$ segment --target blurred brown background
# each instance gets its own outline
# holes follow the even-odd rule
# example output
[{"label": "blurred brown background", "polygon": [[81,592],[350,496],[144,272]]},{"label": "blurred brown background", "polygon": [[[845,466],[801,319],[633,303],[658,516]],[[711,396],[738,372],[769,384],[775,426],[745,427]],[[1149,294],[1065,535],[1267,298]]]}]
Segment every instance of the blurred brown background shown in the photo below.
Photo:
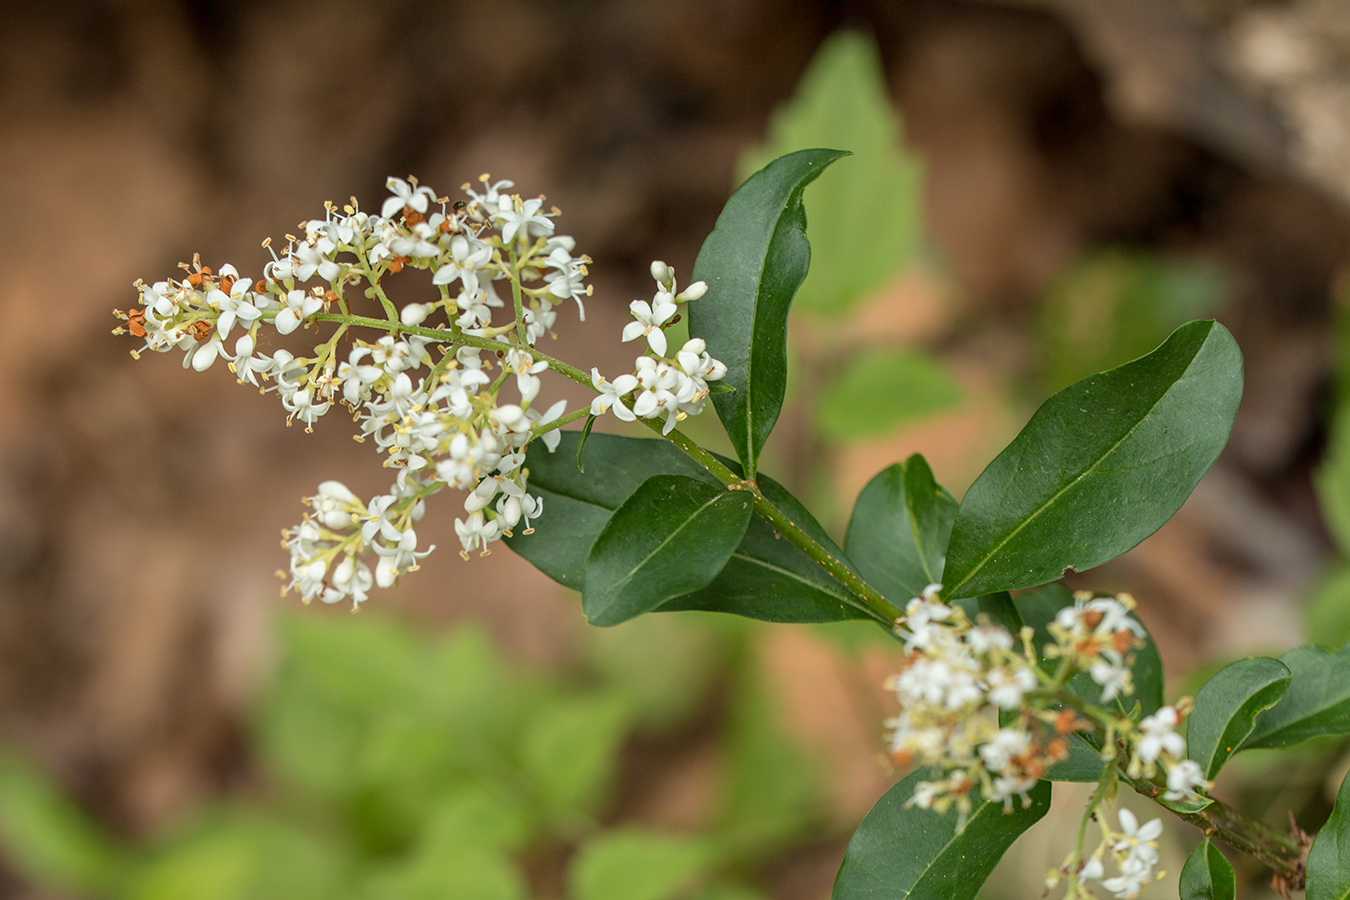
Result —
[{"label": "blurred brown background", "polygon": [[[929,165],[924,200],[929,233],[950,282],[921,328],[896,333],[926,341],[976,384],[997,385],[1024,370],[1027,311],[1059,271],[1085,248],[1116,243],[1162,249],[1225,266],[1235,287],[1221,318],[1235,333],[1248,359],[1247,392],[1230,450],[1178,518],[1114,569],[1136,590],[1168,664],[1301,640],[1297,607],[1329,545],[1308,482],[1323,436],[1333,284],[1350,248],[1350,8],[1335,0],[1289,2],[1056,0],[1008,2],[744,0],[423,3],[9,2],[0,6],[0,342],[10,380],[0,402],[0,736],[42,756],[103,819],[129,834],[145,833],[203,797],[249,780],[237,715],[268,666],[267,617],[277,606],[278,531],[300,518],[300,498],[330,476],[368,493],[386,477],[336,420],[311,435],[287,426],[275,402],[236,385],[223,371],[184,374],[169,356],[132,363],[109,310],[134,303],[133,280],[165,278],[193,254],[252,273],[266,258],[258,244],[354,192],[368,208],[382,196],[385,175],[414,173],[443,194],[487,171],[563,208],[560,224],[595,261],[588,328],[562,314],[563,354],[603,368],[626,357],[616,338],[627,301],[647,292],[647,262],[662,257],[686,275],[732,184],[737,155],[763,135],[770,110],[788,96],[822,39],[845,24],[875,33],[910,144]],[[441,504],[419,530],[441,546],[417,575],[369,604],[439,623],[484,618],[515,653],[534,664],[563,659],[583,623],[573,600],[504,549],[466,565],[454,553],[451,504]],[[840,805],[859,816],[885,785],[874,726],[849,713],[847,678],[813,640],[784,631],[766,653],[801,730],[841,759]],[[903,446],[957,459],[1007,425],[975,416],[931,426]],[[854,455],[848,487],[903,451],[893,442]],[[0,863],[0,896],[23,891]],[[803,879],[828,882],[836,857]]]}]

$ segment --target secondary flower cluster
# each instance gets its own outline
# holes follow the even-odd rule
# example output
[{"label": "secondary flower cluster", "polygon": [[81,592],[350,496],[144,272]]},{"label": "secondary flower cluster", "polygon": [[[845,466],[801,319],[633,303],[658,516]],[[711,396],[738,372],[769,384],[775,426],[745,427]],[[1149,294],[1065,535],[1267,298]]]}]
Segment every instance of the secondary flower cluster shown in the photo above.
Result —
[{"label": "secondary flower cluster", "polygon": [[[709,355],[705,341],[700,338],[691,338],[671,357],[665,356],[669,348],[664,328],[678,320],[679,305],[701,298],[706,291],[707,285],[700,280],[677,294],[674,273],[664,262],[655,261],[650,268],[658,288],[650,304],[641,300],[631,301],[630,311],[635,320],[624,328],[621,339],[626,342],[645,336],[650,352],[636,358],[634,371],[610,381],[592,368],[592,384],[599,394],[591,403],[591,414],[599,416],[610,410],[621,420],[633,421],[638,417],[663,420],[663,434],[668,434],[680,420],[702,412],[710,389],[708,383],[723,379],[727,366]],[[625,400],[633,395],[631,409]]]},{"label": "secondary flower cluster", "polygon": [[[1073,729],[1073,718],[1039,714],[1024,703],[1026,695],[1041,685],[1024,637],[1021,649],[1009,630],[989,622],[972,623],[962,610],[937,600],[940,585],[932,585],[906,605],[906,616],[895,630],[908,651],[901,671],[886,682],[901,704],[900,714],[889,720],[891,756],[899,766],[926,765],[942,773],[938,780],[920,782],[909,804],[942,812],[955,805],[962,824],[972,807],[971,791],[978,786],[984,797],[1010,808],[1016,796],[1029,803],[1028,793],[1051,765],[1067,756],[1066,734]],[[1000,725],[998,712],[1018,713],[1012,723]]]},{"label": "secondary flower cluster", "polygon": [[[1111,829],[1105,815],[1096,815],[1103,836],[1100,844],[1086,861],[1077,866],[1064,900],[1092,900],[1091,884],[1098,884],[1119,900],[1131,900],[1140,896],[1147,884],[1163,876],[1163,872],[1155,870],[1160,859],[1156,843],[1163,830],[1161,819],[1155,818],[1141,826],[1133,812],[1121,808],[1117,813],[1120,829]],[[1106,878],[1105,857],[1109,854],[1118,874]],[[1056,869],[1047,880],[1047,888],[1054,888],[1064,872]]]},{"label": "secondary flower cluster", "polygon": [[[139,350],[183,352],[183,365],[202,372],[223,358],[238,380],[277,394],[291,420],[309,429],[338,404],[355,413],[359,440],[372,440],[398,475],[387,492],[364,501],[339,482],[325,482],[307,502],[313,509],[283,540],[290,553],[289,584],[305,600],[364,602],[372,585],[389,586],[434,548],[421,549],[413,524],[423,516],[425,498],[447,487],[467,492],[464,517],[454,523],[465,557],[532,521],[542,510],[542,498],[529,492],[524,450],[535,436],[554,449],[566,403],[541,404],[541,373],[560,363],[534,349],[538,339],[553,331],[559,302],[575,300],[583,321],[588,257],[575,255],[574,239],[554,233],[557,210],[543,211],[543,200],[507,193],[514,184],[482,177],[478,190],[465,184],[466,199],[452,203],[413,179],[391,178],[378,216],[360,210],[355,199],[340,209],[327,203],[325,218],[307,221],[253,280],[227,265],[214,272],[195,259],[181,280],[139,283],[142,305],[118,315],[126,324],[115,330],[144,340]],[[657,262],[658,295],[638,322],[655,354],[600,399],[628,411],[620,395],[635,391],[634,415],[664,418],[667,427],[702,408],[708,383],[726,372],[695,340],[667,360],[663,331],[677,305],[704,293],[701,282],[676,295],[673,272]],[[384,288],[387,277],[410,269],[427,272],[438,299],[396,305]],[[332,332],[305,357],[272,345],[301,328],[315,329],[332,322]],[[352,336],[356,328],[373,330],[370,341]],[[505,322],[494,322],[494,311],[503,309]]]},{"label": "secondary flower cluster", "polygon": [[941,812],[956,808],[959,828],[972,808],[974,791],[1010,810],[1016,797],[1028,804],[1029,792],[1052,765],[1069,757],[1069,738],[1076,732],[1096,732],[1105,757],[1113,760],[1117,740],[1129,751],[1127,771],[1131,777],[1154,778],[1160,768],[1166,773],[1168,801],[1195,800],[1208,785],[1198,764],[1187,759],[1185,741],[1177,731],[1184,710],[1168,705],[1138,722],[1115,707],[1066,708],[1068,680],[1085,670],[1102,689],[1101,704],[1134,692],[1130,671],[1144,629],[1129,615],[1132,599],[1076,595],[1074,605],[1060,611],[1048,629],[1054,640],[1041,648],[1042,657],[1060,660],[1053,671],[1042,670],[1032,644],[1032,630],[1025,626],[1018,636],[989,621],[972,622],[960,608],[943,603],[938,596],[942,586],[934,584],[908,603],[894,630],[907,651],[900,671],[886,682],[900,703],[900,714],[887,721],[891,757],[900,767],[927,766],[939,777],[919,782],[908,804]]}]

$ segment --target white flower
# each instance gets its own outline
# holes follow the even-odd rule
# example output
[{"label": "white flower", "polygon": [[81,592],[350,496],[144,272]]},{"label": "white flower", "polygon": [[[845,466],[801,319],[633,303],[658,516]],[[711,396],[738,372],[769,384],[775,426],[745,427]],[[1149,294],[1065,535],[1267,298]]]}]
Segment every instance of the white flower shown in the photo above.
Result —
[{"label": "white flower", "polygon": [[1181,719],[1178,712],[1173,706],[1164,706],[1154,714],[1143,719],[1140,723],[1140,729],[1143,733],[1137,744],[1137,756],[1144,764],[1151,764],[1164,754],[1177,758],[1185,757],[1186,743],[1184,738],[1175,731]]},{"label": "white flower", "polygon": [[261,311],[254,304],[249,289],[252,283],[250,279],[238,279],[233,284],[228,295],[224,291],[216,290],[207,295],[207,302],[222,311],[216,323],[221,339],[227,337],[236,320],[240,321],[247,330],[261,315]]},{"label": "white flower", "polygon": [[624,421],[634,421],[637,416],[623,403],[622,396],[634,390],[638,385],[637,378],[630,374],[621,375],[612,382],[600,375],[598,369],[592,368],[592,383],[599,393],[591,402],[591,415],[601,416],[612,407],[615,416]]},{"label": "white flower", "polygon": [[1037,687],[1037,678],[1028,668],[1019,667],[1011,670],[1004,668],[993,669],[987,675],[987,681],[989,686],[988,695],[991,702],[1003,709],[1016,710],[1021,706],[1024,695]]},{"label": "white flower", "polygon": [[386,186],[394,195],[386,199],[381,209],[381,217],[388,219],[406,207],[420,213],[425,213],[428,208],[428,202],[435,199],[435,193],[425,186],[415,185],[396,177],[387,178]]},{"label": "white flower", "polygon": [[403,532],[397,544],[390,546],[375,544],[373,549],[380,557],[375,574],[375,581],[381,587],[386,588],[391,586],[401,574],[416,568],[416,560],[423,558],[435,549],[434,545],[424,551],[416,552],[417,540],[415,532],[410,528]]},{"label": "white flower", "polygon": [[467,560],[469,552],[481,545],[485,553],[489,543],[498,539],[501,535],[500,526],[496,519],[485,519],[484,514],[480,511],[471,514],[467,521],[456,519],[455,524],[456,533],[460,537],[463,547],[460,555]]},{"label": "white flower", "polygon": [[572,298],[576,300],[579,310],[580,321],[586,320],[582,297],[591,295],[590,289],[582,283],[587,273],[586,258],[574,259],[568,250],[560,246],[552,250],[544,262],[556,271],[544,276],[550,294],[560,299]]},{"label": "white flower", "polygon": [[[533,406],[525,414],[536,427],[547,425],[555,421],[562,415],[566,408],[566,400],[559,400],[541,415]],[[544,443],[546,448],[551,452],[555,451],[561,440],[561,432],[555,428],[539,437]]]},{"label": "white flower", "polygon": [[1205,779],[1203,771],[1198,762],[1189,759],[1180,761],[1167,770],[1167,789],[1164,793],[1164,798],[1173,802],[1177,802],[1195,798],[1202,791],[1208,790],[1209,782]]},{"label": "white flower", "polygon": [[636,321],[625,326],[622,335],[622,341],[627,342],[645,335],[652,350],[659,356],[664,356],[667,348],[667,342],[663,327],[674,315],[678,307],[669,293],[658,292],[651,305],[641,300],[635,300],[630,303],[630,310]]},{"label": "white flower", "polygon": [[490,217],[501,224],[501,233],[503,242],[509,245],[519,235],[527,238],[545,236],[553,234],[554,224],[545,216],[538,213],[543,204],[541,199],[522,200],[517,197],[512,197],[509,206],[507,201],[501,202],[497,213]]},{"label": "white flower", "polygon": [[489,264],[492,258],[492,247],[488,244],[471,237],[456,234],[450,241],[450,259],[438,268],[433,277],[433,284],[439,285],[450,284],[457,280],[462,283],[464,293],[474,295],[478,293],[479,287],[478,271]]},{"label": "white flower", "polygon": [[1108,703],[1120,694],[1129,694],[1133,692],[1132,675],[1131,670],[1120,662],[1104,658],[1096,661],[1089,668],[1089,674],[1094,681],[1103,687],[1101,698],[1101,703]]},{"label": "white flower", "polygon": [[368,593],[374,583],[374,577],[366,564],[349,555],[333,570],[330,587],[322,593],[322,600],[327,603],[334,603],[348,597],[352,599],[354,608],[368,599]]},{"label": "white flower", "polygon": [[285,305],[276,315],[273,325],[281,335],[290,334],[305,320],[318,313],[322,308],[323,302],[321,297],[307,291],[296,289],[288,292],[284,301]]}]

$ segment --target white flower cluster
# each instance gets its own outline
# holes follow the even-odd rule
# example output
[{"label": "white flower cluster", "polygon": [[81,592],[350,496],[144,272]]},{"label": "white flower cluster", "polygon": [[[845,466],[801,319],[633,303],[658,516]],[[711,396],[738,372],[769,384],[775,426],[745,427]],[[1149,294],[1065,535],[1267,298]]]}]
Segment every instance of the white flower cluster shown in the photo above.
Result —
[{"label": "white flower cluster", "polygon": [[[1073,606],[1060,610],[1048,628],[1056,642],[1043,648],[1047,658],[1061,658],[1062,663],[1087,672],[1102,689],[1101,700],[1103,704],[1133,692],[1131,667],[1134,662],[1134,652],[1146,634],[1143,627],[1129,615],[1135,604],[1133,598],[1126,593],[1113,598],[1095,597],[1089,592],[1077,592]],[[1160,765],[1166,774],[1167,790],[1163,793],[1167,800],[1177,802],[1197,799],[1209,786],[1198,763],[1186,758],[1186,741],[1176,730],[1185,713],[1175,706],[1165,706],[1139,722],[1137,732],[1131,736],[1131,756],[1127,770],[1131,777],[1154,777]]]},{"label": "white flower cluster", "polygon": [[[145,340],[141,350],[184,352],[184,364],[202,372],[224,358],[240,382],[276,392],[286,410],[309,429],[338,403],[354,412],[362,439],[372,439],[398,474],[388,493],[363,501],[338,482],[325,482],[309,501],[314,511],[285,537],[291,555],[290,583],[304,599],[363,601],[372,585],[389,586],[432,549],[419,550],[413,523],[421,517],[426,497],[446,487],[467,491],[464,517],[454,523],[466,557],[540,515],[542,500],[529,492],[523,449],[537,435],[552,450],[565,403],[540,407],[541,374],[551,362],[532,348],[555,325],[557,303],[573,298],[583,319],[588,257],[574,255],[574,239],[553,233],[556,210],[542,212],[542,200],[506,193],[513,183],[483,178],[480,191],[464,185],[468,200],[451,203],[416,181],[390,178],[379,216],[360,211],[355,200],[303,225],[304,237],[291,237],[257,280],[241,277],[232,265],[213,272],[195,260],[184,279],[138,285],[143,306],[118,315],[127,323],[116,330]],[[656,394],[633,405],[673,419],[697,411],[708,380],[725,371],[691,344],[677,355],[678,379],[667,375],[668,360],[650,360],[660,372],[644,381]],[[396,307],[383,288],[384,277],[405,270],[425,270],[440,299]],[[308,356],[264,348],[281,335],[334,322],[334,332]],[[354,339],[347,333],[358,326],[384,333],[373,341]],[[493,325],[493,310],[507,306],[509,322]],[[660,392],[674,386],[675,406]],[[511,384],[519,399],[502,396]],[[676,302],[701,293],[690,288]],[[353,311],[358,300],[370,309]]]},{"label": "white flower cluster", "polygon": [[[899,766],[928,765],[942,771],[941,779],[920,782],[909,804],[942,813],[955,804],[962,824],[971,807],[970,791],[979,785],[983,796],[1010,809],[1015,796],[1029,804],[1028,794],[1052,763],[1067,757],[1067,742],[1024,707],[1024,696],[1041,685],[1024,641],[1020,652],[1013,635],[1003,627],[987,622],[971,623],[962,610],[942,603],[936,597],[941,585],[930,585],[920,597],[911,600],[895,633],[904,641],[907,654],[902,670],[888,680],[886,687],[894,692],[902,707],[899,715],[889,721],[891,755]],[[1022,712],[1012,723],[1000,726],[998,711]]]},{"label": "white flower cluster", "polygon": [[1073,732],[1102,730],[1108,758],[1118,736],[1129,748],[1128,774],[1152,779],[1162,767],[1167,777],[1166,800],[1195,800],[1208,785],[1198,764],[1186,759],[1186,742],[1176,731],[1185,710],[1167,705],[1138,723],[1112,709],[1079,713],[1061,707],[1057,697],[1075,671],[1087,670],[1102,688],[1102,704],[1134,691],[1129,668],[1144,631],[1129,615],[1132,599],[1077,595],[1074,606],[1060,610],[1049,629],[1055,640],[1041,649],[1045,656],[1062,660],[1053,675],[1040,669],[1027,627],[1016,637],[1001,626],[984,621],[973,624],[962,610],[939,600],[940,585],[934,584],[908,603],[894,630],[907,651],[900,671],[885,683],[900,703],[900,713],[887,721],[891,757],[900,767],[929,766],[939,774],[936,779],[919,782],[907,804],[940,812],[956,807],[960,827],[973,806],[972,791],[1010,810],[1016,797],[1029,804],[1029,792],[1053,764],[1068,758],[1068,738]]},{"label": "white flower cluster", "polygon": [[708,383],[723,379],[727,366],[709,355],[705,341],[699,338],[691,338],[671,357],[665,356],[669,348],[664,328],[678,320],[679,305],[701,298],[707,290],[706,284],[700,280],[677,294],[674,271],[664,263],[656,260],[650,271],[658,286],[651,303],[641,300],[631,301],[630,311],[635,320],[624,328],[621,339],[626,342],[645,336],[650,351],[636,358],[634,371],[610,381],[592,368],[592,384],[599,394],[591,403],[591,414],[598,416],[610,410],[621,420],[633,421],[638,417],[663,420],[663,434],[668,434],[678,422],[703,410],[710,389]]},{"label": "white flower cluster", "polygon": [[[1163,829],[1161,820],[1155,818],[1142,825],[1128,809],[1120,809],[1117,814],[1120,827],[1119,831],[1110,829],[1103,816],[1099,816],[1104,839],[1089,859],[1078,868],[1075,886],[1064,900],[1091,900],[1090,884],[1097,883],[1119,900],[1131,900],[1140,896],[1147,884],[1166,873],[1154,872],[1159,860],[1157,841]],[[1108,848],[1118,874],[1107,879],[1104,858]],[[1047,882],[1052,888],[1059,878],[1056,871]]]},{"label": "white flower cluster", "polygon": [[1087,671],[1092,679],[1103,688],[1100,702],[1108,703],[1118,696],[1133,693],[1131,668],[1134,658],[1133,652],[1145,635],[1143,627],[1128,615],[1135,603],[1129,594],[1123,594],[1116,598],[1097,598],[1088,592],[1076,592],[1074,605],[1060,610],[1048,628],[1057,643],[1046,648],[1047,657],[1059,658],[1076,669]]}]

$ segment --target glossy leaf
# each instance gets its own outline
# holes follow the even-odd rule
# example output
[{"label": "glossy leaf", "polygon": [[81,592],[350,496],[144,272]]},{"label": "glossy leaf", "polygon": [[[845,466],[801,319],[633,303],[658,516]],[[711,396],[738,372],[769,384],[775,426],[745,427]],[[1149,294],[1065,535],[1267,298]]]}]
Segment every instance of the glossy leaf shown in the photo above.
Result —
[{"label": "glossy leaf", "polygon": [[1236,878],[1234,869],[1220,850],[1207,837],[1189,856],[1181,872],[1179,894],[1180,900],[1236,900]]},{"label": "glossy leaf", "polygon": [[[582,588],[587,553],[612,513],[649,475],[677,473],[718,485],[710,475],[667,441],[593,434],[584,448],[585,473],[578,472],[574,461],[577,435],[568,431],[554,454],[533,443],[527,452],[531,492],[543,496],[548,514],[537,519],[531,536],[518,532],[505,543],[551,578],[573,589]],[[761,518],[754,515],[742,541],[715,580],[704,589],[663,604],[662,610],[697,609],[724,612],[776,622],[827,622],[868,617],[851,603],[849,593],[805,554],[780,536]],[[784,489],[764,475],[757,480],[762,491],[798,525],[833,552],[844,555],[805,508]]]},{"label": "glossy leaf", "polygon": [[1152,354],[1069,386],[1046,401],[1011,444],[980,475],[962,501],[948,550],[945,595],[956,597],[1027,587],[1055,580],[1070,569],[1083,571],[1116,557],[1152,534],[1176,512],[1226,444],[1242,389],[1241,355],[1229,332],[1218,324],[1208,320],[1182,326]]},{"label": "glossy leaf", "polygon": [[592,625],[610,626],[657,608],[664,602],[705,587],[716,577],[745,534],[753,511],[753,497],[749,492],[724,490],[688,476],[662,474],[647,479],[612,515],[594,542],[587,557],[582,598],[583,609]]},{"label": "glossy leaf", "polygon": [[902,607],[908,599],[918,596],[927,585],[941,580],[947,543],[958,506],[956,500],[934,480],[931,470],[923,457],[916,454],[903,463],[893,464],[882,471],[865,486],[855,503],[845,536],[845,551],[865,579],[895,605]]},{"label": "glossy leaf", "polygon": [[747,152],[739,167],[743,179],[781,155],[806,147],[846,147],[855,154],[847,166],[832,168],[805,191],[812,227],[812,267],[794,302],[797,307],[823,315],[837,315],[876,290],[917,256],[922,247],[922,161],[903,147],[896,107],[889,97],[877,47],[871,36],[843,29],[827,38],[815,55],[792,98],[773,112],[767,142]]},{"label": "glossy leaf", "polygon": [[755,478],[758,457],[780,412],[786,387],[786,335],[789,304],[809,269],[810,246],[805,234],[806,217],[801,198],[802,190],[831,163],[848,154],[844,151],[816,149],[799,151],[780,158],[749,178],[729,199],[697,257],[692,278],[708,283],[707,294],[688,306],[689,334],[706,340],[708,352],[728,367],[724,381],[736,390],[712,395],[713,403],[749,478]]},{"label": "glossy leaf", "polygon": [[[671,601],[661,607],[662,611],[698,609],[722,612],[773,622],[829,622],[870,617],[853,604],[851,595],[802,551],[785,540],[761,517],[754,516],[742,542],[714,581],[702,590]],[[835,556],[848,562],[842,551],[799,501],[777,483],[762,475],[757,479],[761,492],[803,530]]]},{"label": "glossy leaf", "polygon": [[1195,694],[1193,712],[1188,716],[1187,749],[1189,758],[1199,763],[1207,779],[1212,780],[1232,754],[1252,731],[1257,715],[1275,704],[1287,691],[1291,678],[1289,669],[1278,660],[1269,658],[1249,658],[1234,662],[1210,678]]},{"label": "glossy leaf", "polygon": [[1291,746],[1314,737],[1325,735],[1350,734],[1350,644],[1335,653],[1313,646],[1294,648],[1281,656],[1280,660],[1292,675],[1287,692],[1280,701],[1257,717],[1253,731],[1242,744],[1242,748],[1274,748]]},{"label": "glossy leaf", "polygon": [[1030,791],[1031,805],[1024,809],[1019,802],[1006,814],[1002,804],[976,800],[963,832],[957,833],[957,812],[953,809],[942,815],[906,805],[918,783],[932,776],[922,769],[893,786],[870,811],[852,837],[834,885],[832,900],[871,900],[875,898],[905,898],[909,900],[972,900],[994,867],[1016,838],[1045,814],[1050,804],[1050,784],[1043,781]]},{"label": "glossy leaf", "polygon": [[1350,775],[1341,783],[1331,815],[1316,837],[1307,858],[1306,869],[1306,900],[1347,900],[1350,896]]}]

